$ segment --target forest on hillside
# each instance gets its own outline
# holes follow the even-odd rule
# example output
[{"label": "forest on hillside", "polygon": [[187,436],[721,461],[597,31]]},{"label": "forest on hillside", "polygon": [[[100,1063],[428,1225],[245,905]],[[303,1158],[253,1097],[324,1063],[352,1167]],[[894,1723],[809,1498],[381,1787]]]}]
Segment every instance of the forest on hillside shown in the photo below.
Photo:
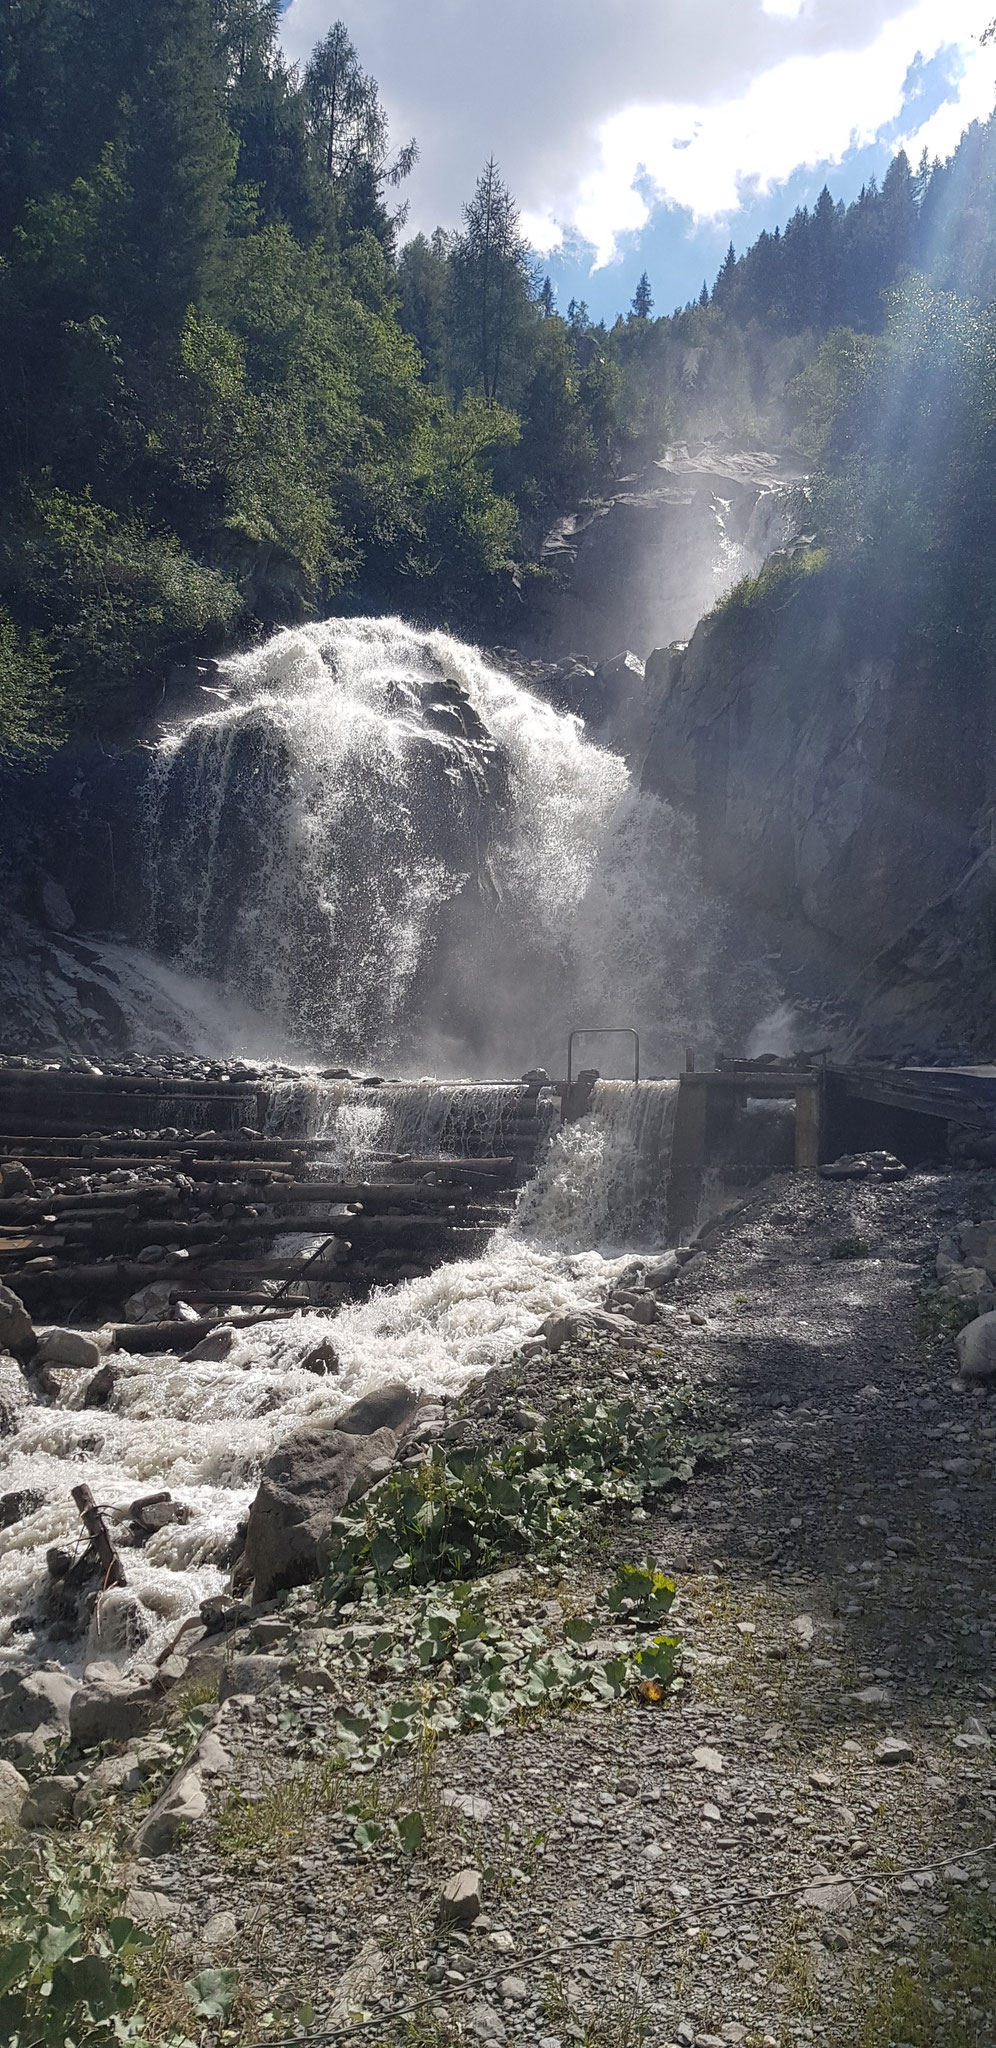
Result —
[{"label": "forest on hillside", "polygon": [[532,258],[498,164],[486,162],[457,232],[405,238],[404,188],[418,140],[390,138],[376,83],[339,22],[296,72],[279,50],[279,0],[0,0],[0,753],[17,762],[85,733],[127,723],[136,679],[324,609],[388,608],[487,635],[527,605],[542,533],[559,512],[602,493],[680,434],[793,446],[814,469],[815,568],[830,560],[904,595],[925,627],[985,652],[994,621],[990,567],[996,535],[993,440],[996,435],[996,125],[973,126],[948,164],[896,161],[847,208],[828,193],[738,258],[734,249],[697,302],[656,318],[650,279],[610,329],[575,301],[562,312]]}]

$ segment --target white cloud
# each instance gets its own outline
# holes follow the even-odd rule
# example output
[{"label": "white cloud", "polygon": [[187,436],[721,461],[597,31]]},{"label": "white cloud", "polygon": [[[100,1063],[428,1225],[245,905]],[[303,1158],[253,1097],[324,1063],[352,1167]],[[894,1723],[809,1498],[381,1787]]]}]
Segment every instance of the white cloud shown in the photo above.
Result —
[{"label": "white cloud", "polygon": [[691,0],[505,0],[501,10],[484,0],[293,0],[282,30],[289,54],[301,59],[337,15],[346,20],[365,65],[378,79],[397,139],[416,133],[422,158],[409,187],[412,229],[455,224],[485,158],[494,153],[523,210],[524,224],[537,249],[547,252],[582,234],[607,263],[624,233],[641,228],[657,202],[688,208],[697,219],[733,219],[743,190],[768,190],[807,165],[837,161],[900,116],[907,70],[919,52],[926,62],[946,45],[961,44],[965,60],[957,104],[943,107],[909,141],[946,154],[968,120],[991,107],[995,55],[973,42],[993,11],[994,0]]}]

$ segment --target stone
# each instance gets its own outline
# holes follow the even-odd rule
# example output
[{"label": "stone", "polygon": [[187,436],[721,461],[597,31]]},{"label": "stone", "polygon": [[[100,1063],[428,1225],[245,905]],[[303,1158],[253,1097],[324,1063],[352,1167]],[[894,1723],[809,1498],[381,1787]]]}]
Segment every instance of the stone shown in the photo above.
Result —
[{"label": "stone", "polygon": [[861,1706],[871,1708],[888,1705],[891,1701],[892,1696],[891,1691],[886,1685],[871,1685],[849,1695],[852,1701]]},{"label": "stone", "polygon": [[913,1747],[903,1738],[888,1736],[876,1745],[874,1755],[877,1762],[890,1767],[915,1761],[915,1753]]},{"label": "stone", "polygon": [[20,1160],[7,1160],[0,1163],[0,1199],[23,1198],[34,1198],[37,1192],[35,1180],[27,1166]]},{"label": "stone", "polygon": [[79,1785],[78,1778],[65,1775],[39,1778],[26,1796],[21,1807],[20,1824],[27,1829],[49,1828],[71,1815]]},{"label": "stone", "polygon": [[458,1790],[447,1788],[441,1794],[441,1805],[459,1812],[464,1818],[480,1823],[486,1820],[491,1814],[493,1810],[492,1802],[486,1798]]},{"label": "stone", "polygon": [[245,1547],[238,1569],[240,1585],[252,1581],[256,1603],[316,1577],[321,1567],[319,1545],[330,1524],[349,1502],[359,1497],[393,1468],[398,1438],[387,1426],[369,1434],[358,1434],[319,1422],[300,1427],[267,1461],[249,1515]]},{"label": "stone", "polygon": [[790,1625],[793,1634],[801,1647],[808,1650],[812,1647],[815,1636],[815,1626],[812,1618],[808,1613],[795,1618]]},{"label": "stone", "polygon": [[503,1929],[494,1929],[489,1932],[487,1939],[490,1945],[500,1953],[507,1954],[514,1952],[515,1943],[510,1931]]},{"label": "stone", "polygon": [[693,1753],[693,1761],[695,1768],[716,1775],[723,1774],[726,1769],[724,1760],[719,1752],[708,1746],[698,1746]]},{"label": "stone", "polygon": [[201,1932],[200,1940],[206,1951],[213,1952],[223,1951],[232,1946],[238,1937],[238,1924],[235,1914],[228,1910],[218,1910],[211,1914]]},{"label": "stone", "polygon": [[511,1975],[506,1977],[501,1981],[500,1990],[502,1998],[515,2003],[526,2003],[529,1998],[529,1990],[525,1980],[520,1977]]},{"label": "stone", "polygon": [[270,1690],[280,1675],[280,1662],[278,1658],[262,1654],[255,1654],[235,1658],[224,1664],[219,1685],[219,1704],[231,1697],[258,1697]]},{"label": "stone", "polygon": [[483,2001],[478,2001],[471,2006],[467,2016],[467,2028],[472,2038],[485,2043],[504,2043],[508,2038],[506,2029],[499,2015]]},{"label": "stone", "polygon": [[580,1325],[578,1317],[554,1313],[547,1317],[540,1326],[540,1330],[551,1353],[556,1353],[579,1333]]},{"label": "stone", "polygon": [[106,1758],[97,1764],[87,1781],[76,1794],[73,1805],[74,1818],[80,1819],[88,1817],[102,1801],[117,1794],[137,1791],[143,1781],[143,1773],[135,1751],[127,1751],[123,1755]]},{"label": "stone", "polygon": [[41,880],[40,893],[41,908],[44,921],[49,929],[64,935],[75,928],[77,920],[64,887],[52,875],[44,874]]},{"label": "stone", "polygon": [[34,1365],[50,1365],[77,1368],[94,1372],[102,1365],[101,1349],[92,1339],[77,1331],[59,1328],[50,1328],[39,1334]]},{"label": "stone", "polygon": [[173,1283],[166,1281],[151,1283],[135,1292],[125,1301],[123,1311],[125,1320],[130,1323],[157,1322],[163,1320],[168,1314]]},{"label": "stone", "polygon": [[984,1383],[996,1380],[996,1309],[979,1317],[965,1326],[956,1336],[955,1341],[960,1373],[965,1380]]},{"label": "stone", "polygon": [[132,1885],[126,1896],[124,1907],[125,1916],[133,1921],[135,1925],[147,1931],[156,1931],[165,1923],[172,1921],[176,1915],[176,1905],[166,1893]]},{"label": "stone", "polygon": [[23,1351],[34,1348],[35,1336],[33,1324],[19,1296],[0,1281],[0,1352],[8,1352],[16,1356]]},{"label": "stone", "polygon": [[173,1782],[152,1809],[136,1840],[136,1851],[140,1856],[155,1858],[170,1853],[177,1845],[183,1828],[197,1826],[206,1817],[207,1799],[198,1771],[187,1767]]},{"label": "stone", "polygon": [[0,1696],[0,1733],[13,1732],[20,1734],[42,1728],[56,1728],[63,1734],[69,1733],[70,1703],[78,1689],[78,1681],[69,1678],[60,1667],[34,1671],[23,1675],[12,1673]]},{"label": "stone", "polygon": [[333,2029],[348,2028],[357,2021],[383,1981],[387,1966],[387,1958],[375,1940],[368,1938],[337,1982],[327,2017],[327,2024]]},{"label": "stone", "polygon": [[829,1877],[815,1882],[803,1890],[800,1896],[800,1904],[821,1915],[836,1917],[845,1917],[855,1910],[857,1903],[857,1894],[853,1886],[847,1881]]},{"label": "stone", "polygon": [[459,1927],[469,1927],[475,1922],[482,1910],[482,1880],[479,1872],[466,1867],[449,1879],[443,1887],[440,1898],[439,1915],[441,1922]]},{"label": "stone", "polygon": [[82,1404],[84,1408],[104,1408],[109,1404],[116,1384],[116,1375],[113,1367],[108,1363],[103,1363],[85,1386]]},{"label": "stone", "polygon": [[45,1503],[45,1496],[31,1488],[23,1488],[7,1494],[0,1496],[0,1529],[5,1529],[16,1525],[36,1512]]},{"label": "stone", "polygon": [[160,1693],[147,1684],[137,1684],[122,1676],[119,1680],[79,1688],[73,1696],[69,1716],[69,1730],[72,1740],[79,1748],[87,1749],[109,1741],[129,1741],[149,1728],[161,1703]]},{"label": "stone", "polygon": [[389,1381],[353,1403],[336,1419],[335,1426],[337,1430],[351,1436],[367,1437],[386,1429],[398,1434],[416,1413],[420,1403],[420,1395],[401,1381]]},{"label": "stone", "polygon": [[0,1832],[18,1825],[24,1800],[28,1792],[28,1782],[14,1766],[6,1760],[0,1760]]},{"label": "stone", "polygon": [[334,1346],[328,1338],[324,1338],[304,1355],[299,1362],[299,1368],[319,1376],[337,1375],[341,1369],[341,1360]]},{"label": "stone", "polygon": [[185,1355],[189,1360],[219,1362],[227,1360],[238,1338],[238,1332],[229,1325],[220,1324],[217,1328],[209,1332]]},{"label": "stone", "polygon": [[229,1777],[234,1769],[232,1757],[214,1730],[208,1729],[202,1735],[196,1747],[192,1760],[203,1778]]}]

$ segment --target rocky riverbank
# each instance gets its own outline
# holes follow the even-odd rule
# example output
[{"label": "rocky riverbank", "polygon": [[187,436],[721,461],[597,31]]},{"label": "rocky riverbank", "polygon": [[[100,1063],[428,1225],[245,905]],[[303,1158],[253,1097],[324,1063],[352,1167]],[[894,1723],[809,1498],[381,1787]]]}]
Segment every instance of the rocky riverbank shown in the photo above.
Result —
[{"label": "rocky riverbank", "polygon": [[[404,1592],[394,1545],[372,1567],[347,1508],[338,1538],[339,1604],[309,1585],[203,1639],[143,1725],[94,1750],[60,1745],[31,1792],[21,1858],[41,1839],[70,1855],[83,1817],[113,1834],[133,1914],[158,1930],[147,1999],[205,2037],[222,2022],[190,2014],[209,1977],[236,2041],[327,2033],[381,2041],[752,2043],[983,2048],[992,2040],[996,1793],[992,1748],[993,1419],[989,1402],[960,1379],[933,1268],[941,1235],[994,1214],[992,1175],[937,1172],[897,1183],[774,1182],[664,1285],[654,1320],[556,1330],[441,1421],[449,1459],[516,1475],[515,1445],[543,1444],[560,1517],[526,1550],[507,1496],[508,1545],[479,1571]],[[578,1439],[592,1401],[612,1418],[617,1497],[569,1506],[555,1444]],[[619,1415],[633,1409],[647,1440],[667,1414],[674,1473],[696,1466],[691,1482],[645,1489]],[[661,1629],[680,1643],[680,1679],[669,1684]],[[671,1594],[635,1569],[647,1562],[675,1579]],[[22,1795],[8,1775],[7,1814]]]}]

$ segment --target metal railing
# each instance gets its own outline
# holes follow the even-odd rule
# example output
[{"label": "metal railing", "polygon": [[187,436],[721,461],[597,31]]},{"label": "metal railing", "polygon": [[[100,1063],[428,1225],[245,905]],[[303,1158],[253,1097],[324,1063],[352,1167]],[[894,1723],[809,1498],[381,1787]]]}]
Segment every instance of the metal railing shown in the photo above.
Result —
[{"label": "metal railing", "polygon": [[567,1079],[568,1086],[572,1085],[573,1075],[572,1067],[574,1040],[580,1036],[591,1035],[625,1035],[633,1039],[634,1059],[634,1081],[638,1083],[640,1076],[640,1043],[638,1034],[633,1027],[577,1027],[568,1034]]}]

